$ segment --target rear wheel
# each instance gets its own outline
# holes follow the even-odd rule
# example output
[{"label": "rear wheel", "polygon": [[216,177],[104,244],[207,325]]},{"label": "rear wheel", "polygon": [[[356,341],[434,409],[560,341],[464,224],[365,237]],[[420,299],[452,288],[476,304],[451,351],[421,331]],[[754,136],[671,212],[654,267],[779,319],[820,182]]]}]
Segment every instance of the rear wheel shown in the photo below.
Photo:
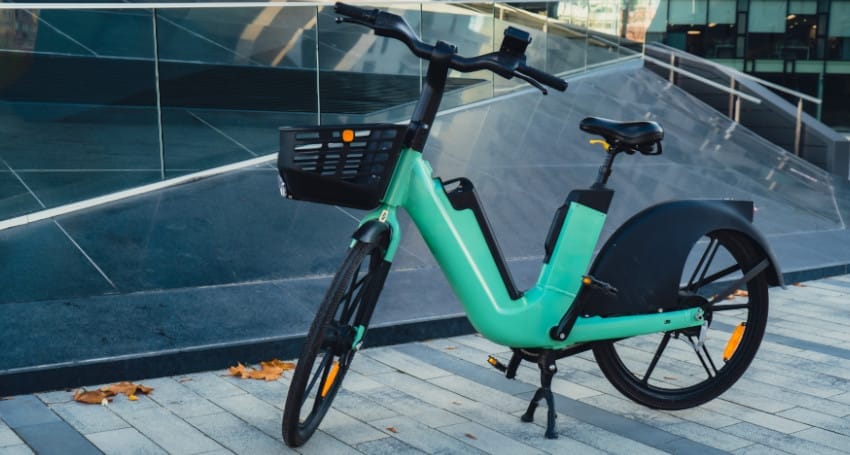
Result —
[{"label": "rear wheel", "polygon": [[310,328],[293,376],[286,400],[282,423],[282,435],[288,446],[295,447],[304,444],[313,434],[326,414],[350,366],[356,352],[360,347],[390,264],[382,259],[385,249],[380,245],[358,242],[349,251],[333,280]]},{"label": "rear wheel", "polygon": [[[768,316],[768,288],[764,271],[766,258],[755,249],[748,236],[732,231],[714,231],[694,245],[688,261],[683,266],[680,297],[701,303],[705,310],[705,324],[701,327],[659,333],[600,343],[593,351],[598,365],[610,382],[624,395],[637,402],[653,408],[673,410],[694,407],[717,397],[737,381],[749,366],[757,351],[763,336]],[[718,298],[731,284],[745,278],[730,299]]]}]

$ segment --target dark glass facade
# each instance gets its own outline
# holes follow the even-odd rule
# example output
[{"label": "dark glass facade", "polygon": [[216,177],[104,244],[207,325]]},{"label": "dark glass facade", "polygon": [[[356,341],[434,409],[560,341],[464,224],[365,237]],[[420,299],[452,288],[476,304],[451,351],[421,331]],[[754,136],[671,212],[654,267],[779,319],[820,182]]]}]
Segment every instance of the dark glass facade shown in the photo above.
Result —
[{"label": "dark glass facade", "polygon": [[847,102],[850,84],[850,0],[661,0],[648,33],[647,41],[658,41],[708,59],[712,59],[800,92],[824,99],[820,109],[807,103],[806,110],[839,131],[850,131],[850,106]]}]

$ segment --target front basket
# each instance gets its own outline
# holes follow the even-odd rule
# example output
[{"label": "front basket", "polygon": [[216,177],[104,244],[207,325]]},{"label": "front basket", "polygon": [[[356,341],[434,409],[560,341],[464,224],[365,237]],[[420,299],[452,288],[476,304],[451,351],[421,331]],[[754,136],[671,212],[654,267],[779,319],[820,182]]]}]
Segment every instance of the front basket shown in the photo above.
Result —
[{"label": "front basket", "polygon": [[382,124],[351,125],[298,128],[280,128],[281,147],[278,158],[278,169],[283,182],[283,194],[288,198],[368,210],[377,207],[385,192],[399,155],[406,125]]}]

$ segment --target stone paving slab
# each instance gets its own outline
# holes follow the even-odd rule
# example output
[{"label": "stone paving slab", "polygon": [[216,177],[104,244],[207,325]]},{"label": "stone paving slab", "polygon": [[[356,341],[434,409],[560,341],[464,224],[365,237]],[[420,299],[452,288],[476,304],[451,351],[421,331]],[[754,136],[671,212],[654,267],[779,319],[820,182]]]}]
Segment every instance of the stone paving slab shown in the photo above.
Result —
[{"label": "stone paving slab", "polygon": [[770,317],[765,340],[751,368],[726,394],[700,407],[675,412],[652,410],[626,399],[608,383],[588,352],[561,360],[553,386],[557,404],[559,440],[544,439],[545,408],[538,409],[535,422],[526,425],[518,420],[538,383],[537,367],[523,363],[515,380],[508,380],[485,363],[489,353],[506,362],[511,352],[475,334],[365,350],[358,355],[332,408],[316,435],[304,446],[294,450],[284,446],[280,433],[280,418],[291,371],[277,382],[251,381],[229,377],[225,370],[137,381],[155,388],[152,394],[133,402],[119,395],[107,407],[74,403],[72,390],[0,398],[0,455],[41,453],[260,454],[287,453],[316,454],[528,453],[635,454],[678,453],[731,453],[741,455],[773,453],[850,454],[850,345],[844,328],[850,320],[850,276],[839,276],[772,291]]}]

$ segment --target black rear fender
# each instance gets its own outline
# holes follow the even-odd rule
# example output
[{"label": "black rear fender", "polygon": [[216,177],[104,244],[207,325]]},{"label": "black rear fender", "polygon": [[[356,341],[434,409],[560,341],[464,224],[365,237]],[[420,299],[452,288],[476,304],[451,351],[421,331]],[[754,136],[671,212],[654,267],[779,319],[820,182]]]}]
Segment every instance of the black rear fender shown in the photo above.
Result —
[{"label": "black rear fender", "polygon": [[603,316],[648,313],[676,307],[683,267],[694,244],[708,233],[719,230],[737,231],[749,239],[756,251],[770,262],[765,272],[768,283],[774,286],[785,286],[779,266],[765,239],[752,225],[753,205],[752,201],[707,200],[685,200],[659,204],[642,211],[623,224],[609,239],[598,254],[590,270],[592,276],[613,286],[619,290],[616,296],[585,288],[579,294],[576,303],[582,314]]}]

